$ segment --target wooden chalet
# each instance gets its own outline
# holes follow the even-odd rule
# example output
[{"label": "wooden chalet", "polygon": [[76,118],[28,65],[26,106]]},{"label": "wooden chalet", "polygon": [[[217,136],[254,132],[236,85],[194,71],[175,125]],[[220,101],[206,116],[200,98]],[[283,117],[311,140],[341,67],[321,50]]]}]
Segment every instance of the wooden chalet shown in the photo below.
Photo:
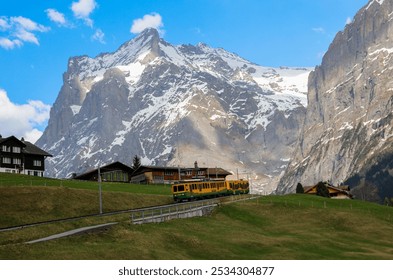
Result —
[{"label": "wooden chalet", "polygon": [[91,170],[82,174],[76,175],[73,176],[73,179],[91,181],[98,181],[99,173],[103,182],[129,182],[132,174],[133,170],[132,168],[118,161],[92,170]]},{"label": "wooden chalet", "polygon": [[155,184],[153,183],[169,184],[173,183],[177,181],[194,180],[225,180],[227,175],[231,175],[233,174],[221,168],[216,168],[198,167],[197,163],[196,161],[193,168],[173,167],[144,166],[140,166],[133,174],[131,180],[132,183],[136,183]]},{"label": "wooden chalet", "polygon": [[[337,199],[352,199],[352,193],[351,195],[349,186],[343,185],[345,186],[334,186],[327,182],[324,182],[324,183],[326,187],[329,192],[330,198]],[[317,191],[317,185],[313,186],[304,187],[304,193],[307,194],[316,195]]]},{"label": "wooden chalet", "polygon": [[23,139],[19,140],[14,136],[3,138],[0,134],[0,172],[5,173],[15,173],[36,176],[43,177],[45,170],[45,161],[46,157],[52,157],[52,155],[48,153],[31,143]]}]

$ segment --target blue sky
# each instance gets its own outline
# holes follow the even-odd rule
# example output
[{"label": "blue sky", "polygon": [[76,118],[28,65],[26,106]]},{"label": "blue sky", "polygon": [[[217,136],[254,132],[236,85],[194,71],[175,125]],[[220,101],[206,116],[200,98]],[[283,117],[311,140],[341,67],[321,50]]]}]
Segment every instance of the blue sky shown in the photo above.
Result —
[{"label": "blue sky", "polygon": [[345,25],[352,20],[357,11],[369,1],[365,0],[194,0],[59,0],[55,1],[41,0],[16,0],[1,4],[0,15],[0,132],[4,137],[12,134],[20,137],[24,136],[34,142],[41,134],[47,123],[50,107],[54,103],[62,84],[62,75],[66,70],[67,62],[69,57],[81,55],[95,56],[102,52],[113,52],[122,44],[136,36],[144,27],[155,27],[160,30],[162,37],[171,44],[195,44],[203,42],[213,47],[221,47],[255,63],[265,66],[314,66],[320,64],[322,57],[337,32],[344,29]]}]

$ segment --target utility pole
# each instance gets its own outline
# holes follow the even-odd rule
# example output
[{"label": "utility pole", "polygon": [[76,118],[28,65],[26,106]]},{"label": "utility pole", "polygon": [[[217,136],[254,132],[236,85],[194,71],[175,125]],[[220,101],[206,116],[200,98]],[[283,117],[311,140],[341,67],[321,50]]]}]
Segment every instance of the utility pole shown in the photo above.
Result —
[{"label": "utility pole", "polygon": [[103,213],[102,206],[102,182],[101,178],[100,167],[98,169],[98,177],[99,193],[99,214],[102,214]]}]

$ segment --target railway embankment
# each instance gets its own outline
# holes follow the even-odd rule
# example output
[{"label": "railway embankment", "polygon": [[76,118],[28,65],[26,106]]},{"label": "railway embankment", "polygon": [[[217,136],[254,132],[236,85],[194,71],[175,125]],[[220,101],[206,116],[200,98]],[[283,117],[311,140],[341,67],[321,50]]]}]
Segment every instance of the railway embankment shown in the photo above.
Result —
[{"label": "railway embankment", "polygon": [[215,207],[224,204],[257,198],[258,196],[240,195],[228,197],[226,200],[217,198],[217,199],[202,200],[198,201],[177,204],[173,204],[161,206],[138,209],[131,212],[131,224],[157,223],[163,222],[175,219],[182,219],[196,217],[206,216],[211,214]]}]

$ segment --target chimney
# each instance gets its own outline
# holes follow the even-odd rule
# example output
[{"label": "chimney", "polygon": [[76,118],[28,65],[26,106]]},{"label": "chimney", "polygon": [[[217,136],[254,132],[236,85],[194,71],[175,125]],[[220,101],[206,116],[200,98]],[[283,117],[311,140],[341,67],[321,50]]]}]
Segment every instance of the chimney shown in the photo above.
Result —
[{"label": "chimney", "polygon": [[194,168],[197,169],[198,169],[198,164],[196,160],[194,163]]}]

